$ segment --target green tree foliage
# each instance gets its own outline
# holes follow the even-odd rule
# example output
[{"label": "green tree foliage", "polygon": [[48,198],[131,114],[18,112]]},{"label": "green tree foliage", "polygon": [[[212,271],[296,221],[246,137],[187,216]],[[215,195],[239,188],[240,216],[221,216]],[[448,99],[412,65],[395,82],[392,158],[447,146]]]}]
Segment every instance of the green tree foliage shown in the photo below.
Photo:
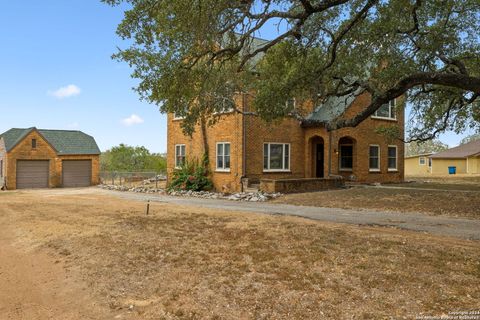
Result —
[{"label": "green tree foliage", "polygon": [[[369,92],[372,97],[371,103],[351,119],[336,119],[327,125],[329,130],[357,125],[390,100],[405,94],[412,106],[414,116],[409,122],[409,133],[412,138],[420,140],[428,139],[445,130],[463,131],[467,127],[478,128],[480,117],[480,2],[475,0],[249,0],[102,0],[111,5],[128,4],[129,8],[117,30],[118,36],[129,40],[129,47],[115,54],[115,58],[128,63],[133,69],[133,77],[140,80],[137,90],[141,97],[159,106],[162,112],[173,112],[187,117],[183,123],[185,131],[191,133],[195,124],[218,111],[234,106],[235,93],[242,92],[252,96],[254,112],[267,121],[293,115],[301,119],[306,115],[300,107],[303,101],[311,101],[317,105],[329,96],[341,96],[353,92]],[[267,43],[254,38],[263,34],[265,26],[277,25],[277,32]],[[284,102],[292,97],[297,98],[297,108]]]},{"label": "green tree foliage", "polygon": [[464,138],[460,141],[460,145],[462,145],[473,141],[480,140],[480,133],[476,133],[468,136]]},{"label": "green tree foliage", "polygon": [[171,190],[190,190],[195,191],[210,190],[213,186],[213,185],[209,177],[208,166],[208,157],[204,156],[202,161],[198,161],[198,159],[189,159],[185,161],[181,168],[175,170],[173,174],[172,180],[168,188]]},{"label": "green tree foliage", "polygon": [[132,172],[145,171],[164,172],[166,169],[166,159],[164,156],[157,154],[151,154],[148,149],[142,146],[138,147],[134,147],[123,144],[118,145],[102,153],[101,158],[101,171],[121,171]]},{"label": "green tree foliage", "polygon": [[405,147],[405,152],[406,156],[410,156],[423,154],[436,153],[447,150],[450,147],[446,144],[438,140],[434,139],[433,140],[429,140],[421,142],[414,141],[406,144]]}]

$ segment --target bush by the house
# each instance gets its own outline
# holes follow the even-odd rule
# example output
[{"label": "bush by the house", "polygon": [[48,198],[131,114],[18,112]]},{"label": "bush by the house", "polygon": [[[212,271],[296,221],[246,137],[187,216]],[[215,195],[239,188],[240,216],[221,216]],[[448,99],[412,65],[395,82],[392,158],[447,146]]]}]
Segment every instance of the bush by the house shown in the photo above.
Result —
[{"label": "bush by the house", "polygon": [[172,181],[167,189],[172,190],[188,190],[197,191],[208,190],[212,189],[213,185],[208,175],[208,163],[205,159],[199,162],[197,159],[186,160],[184,164],[180,168],[175,170],[173,174]]}]

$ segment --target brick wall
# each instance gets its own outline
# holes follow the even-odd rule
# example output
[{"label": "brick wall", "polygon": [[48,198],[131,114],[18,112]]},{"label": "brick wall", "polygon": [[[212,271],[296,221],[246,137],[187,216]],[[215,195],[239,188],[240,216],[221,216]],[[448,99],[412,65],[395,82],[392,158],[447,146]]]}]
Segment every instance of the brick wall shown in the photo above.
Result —
[{"label": "brick wall", "polygon": [[340,178],[303,178],[299,179],[260,179],[260,189],[265,192],[270,193],[287,193],[308,192],[322,190],[334,189],[344,187],[345,183],[344,179]]},{"label": "brick wall", "polygon": [[[91,177],[92,185],[98,185],[100,182],[100,155],[60,155],[55,162],[55,168],[57,175],[61,176],[63,171],[62,162],[64,160],[91,160],[92,164],[92,175]],[[61,186],[61,182],[56,186]]]},{"label": "brick wall", "polygon": [[[246,116],[246,170],[246,174],[249,179],[258,179],[262,178],[269,179],[292,178],[302,178],[305,176],[304,155],[304,131],[297,120],[290,118],[271,123],[267,123],[255,116]],[[288,172],[276,171],[264,172],[264,143],[286,143],[290,144],[290,168]]]},{"label": "brick wall", "polygon": [[[241,177],[245,176],[254,181],[262,179],[292,179],[316,177],[315,147],[316,143],[323,143],[324,149],[324,161],[323,174],[326,178],[330,173],[334,175],[341,175],[348,178],[354,175],[355,181],[366,182],[391,182],[402,181],[404,176],[404,143],[400,140],[388,141],[384,136],[377,133],[376,129],[382,126],[389,127],[399,127],[401,138],[404,134],[404,120],[403,99],[397,99],[397,121],[392,121],[369,118],[355,128],[344,128],[331,132],[322,127],[310,128],[302,128],[299,122],[292,118],[288,118],[268,124],[253,115],[243,115],[236,113],[223,114],[220,121],[213,126],[207,128],[207,137],[209,150],[210,168],[215,189],[222,191],[239,191],[241,187]],[[167,161],[168,178],[171,179],[175,161],[175,144],[185,144],[187,158],[195,157],[200,159],[204,153],[202,130],[198,125],[192,137],[184,136],[181,127],[181,120],[174,120],[171,113],[168,117]],[[267,172],[263,171],[264,143],[290,143],[290,170],[286,172]],[[352,171],[339,171],[339,140],[343,137],[350,137],[354,142],[354,158]],[[216,142],[231,142],[231,170],[227,172],[216,172]],[[372,143],[380,146],[380,171],[372,173],[369,169],[369,147]],[[358,97],[346,113],[344,117],[352,117],[366,105],[370,102],[370,97],[365,94]],[[390,145],[397,145],[397,171],[391,171],[387,170],[388,164],[387,150]],[[237,99],[237,106],[241,109],[243,105],[249,106],[248,101],[243,101],[240,95]],[[243,136],[245,132],[245,168],[243,168]]]},{"label": "brick wall", "polygon": [[[209,168],[215,189],[224,192],[229,192],[240,191],[243,163],[242,157],[243,141],[243,116],[235,112],[231,112],[220,115],[219,121],[212,126],[206,128],[209,159]],[[180,144],[185,144],[186,148],[186,158],[191,160],[194,159],[201,160],[205,152],[203,135],[200,125],[196,126],[194,134],[191,137],[184,135],[181,126],[182,120],[177,120],[173,119],[173,115],[169,113],[167,123],[167,171],[168,181],[171,181],[172,176],[175,166],[175,145]],[[217,171],[216,164],[216,148],[218,142],[230,142],[230,159],[231,163],[229,171]],[[240,108],[242,104],[242,97],[237,97],[237,104]]]},{"label": "brick wall", "polygon": [[[61,175],[59,176],[56,170],[55,164],[56,152],[46,140],[36,131],[32,131],[17,145],[7,154],[7,168],[6,181],[7,188],[12,190],[16,188],[16,160],[50,160],[49,167],[49,187],[57,187],[61,182]],[[36,149],[32,149],[31,140],[36,138],[37,142],[37,145]]]},{"label": "brick wall", "polygon": [[[32,131],[15,147],[7,153],[6,160],[6,184],[8,189],[12,190],[16,188],[16,164],[17,160],[49,160],[49,187],[62,187],[62,160],[92,160],[92,184],[99,184],[99,155],[78,155],[57,156],[56,152],[50,144],[36,131]],[[37,145],[36,149],[32,149],[31,142],[32,138],[37,140]]]},{"label": "brick wall", "polygon": [[[305,145],[307,146],[305,151],[306,167],[306,176],[311,177],[315,176],[315,167],[313,151],[313,142],[319,139],[323,139],[325,153],[324,165],[325,177],[330,172],[335,175],[340,175],[346,178],[354,176],[355,180],[361,182],[394,182],[403,181],[404,177],[404,145],[403,141],[396,139],[390,141],[383,135],[376,132],[376,129],[382,127],[397,127],[398,125],[400,137],[404,137],[404,99],[397,99],[397,121],[379,119],[375,119],[370,117],[354,128],[344,128],[330,132],[327,132],[325,128],[305,128]],[[354,142],[353,153],[353,169],[350,171],[342,171],[339,167],[339,140],[345,137],[351,138]],[[376,172],[369,171],[369,149],[370,145],[378,145],[380,148],[380,171]],[[370,103],[370,98],[367,94],[363,94],[355,100],[345,114],[345,117],[349,118],[355,115],[366,105]],[[388,146],[397,146],[397,171],[388,171]],[[331,152],[331,157],[330,162],[328,156]]]},{"label": "brick wall", "polygon": [[2,166],[0,169],[0,188],[4,186],[4,182],[5,182],[4,178],[6,174],[6,164],[7,166],[6,159],[6,153],[5,144],[3,138],[0,138],[0,165]]}]

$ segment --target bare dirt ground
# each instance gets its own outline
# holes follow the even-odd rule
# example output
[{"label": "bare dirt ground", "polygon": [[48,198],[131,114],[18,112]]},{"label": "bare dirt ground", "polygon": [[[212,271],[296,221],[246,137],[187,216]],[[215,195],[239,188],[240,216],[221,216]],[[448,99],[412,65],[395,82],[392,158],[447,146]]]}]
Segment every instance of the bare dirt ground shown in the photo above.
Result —
[{"label": "bare dirt ground", "polygon": [[102,308],[89,294],[85,285],[74,281],[68,276],[59,260],[52,261],[52,257],[43,252],[23,252],[20,248],[12,247],[10,240],[5,240],[2,235],[0,242],[0,274],[1,278],[0,293],[0,319],[30,319],[34,320],[53,319],[64,319],[68,320],[83,319],[112,319],[111,312],[108,308]]},{"label": "bare dirt ground", "polygon": [[[257,215],[155,203],[151,204],[151,215],[145,217],[145,203],[95,194],[97,189],[78,190],[50,190],[0,193],[0,225],[4,251],[0,251],[0,270],[2,277],[0,296],[0,311],[13,319],[99,319],[105,318],[164,319],[353,319],[413,318],[418,315],[441,315],[451,311],[480,309],[480,242],[432,236],[392,229],[330,224],[290,217]],[[14,298],[3,300],[18,288],[23,288],[13,294]],[[11,280],[3,282],[4,274]]]},{"label": "bare dirt ground", "polygon": [[[480,219],[480,190],[469,192],[451,190],[447,192],[443,190],[428,190],[404,188],[360,187],[355,187],[347,189],[325,191],[285,195],[273,201],[273,203],[280,203],[307,206],[352,209],[367,209],[383,211],[406,212],[417,212],[429,215],[441,215],[453,217],[461,217],[473,219]],[[414,184],[405,184],[404,187],[414,187]],[[426,185],[430,188],[431,184]]]}]

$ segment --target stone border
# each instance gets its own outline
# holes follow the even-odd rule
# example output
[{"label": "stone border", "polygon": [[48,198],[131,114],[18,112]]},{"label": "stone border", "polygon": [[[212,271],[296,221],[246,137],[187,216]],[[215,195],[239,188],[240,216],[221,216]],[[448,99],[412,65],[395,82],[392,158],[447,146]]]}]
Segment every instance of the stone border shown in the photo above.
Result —
[{"label": "stone border", "polygon": [[98,188],[115,191],[139,193],[154,194],[158,193],[158,194],[182,197],[190,197],[208,199],[220,199],[234,201],[263,202],[277,198],[282,195],[280,193],[249,192],[244,192],[231,194],[227,194],[205,191],[188,191],[184,190],[176,191],[168,191],[164,189],[157,189],[143,186],[133,187],[100,184]]}]

